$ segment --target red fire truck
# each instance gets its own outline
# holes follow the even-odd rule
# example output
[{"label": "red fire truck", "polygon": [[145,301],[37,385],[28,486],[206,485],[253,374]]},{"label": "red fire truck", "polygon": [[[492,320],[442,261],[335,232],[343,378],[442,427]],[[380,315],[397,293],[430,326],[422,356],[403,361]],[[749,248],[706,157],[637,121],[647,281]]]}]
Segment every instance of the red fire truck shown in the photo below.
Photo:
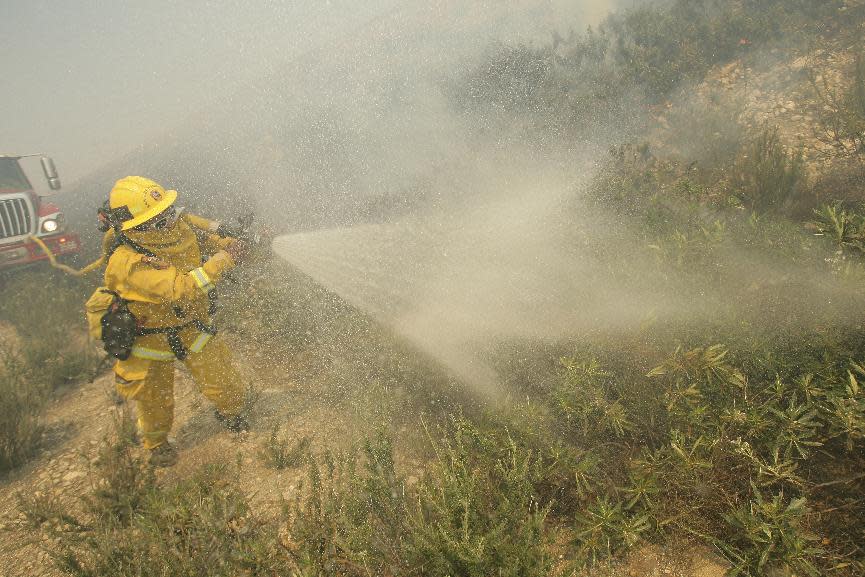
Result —
[{"label": "red fire truck", "polygon": [[62,259],[77,254],[81,248],[78,235],[66,231],[64,215],[58,207],[36,193],[21,166],[20,160],[27,157],[40,156],[42,168],[51,190],[60,190],[61,184],[52,159],[41,155],[0,155],[0,271],[45,260],[47,256],[30,237],[34,235],[45,243],[52,253]]}]

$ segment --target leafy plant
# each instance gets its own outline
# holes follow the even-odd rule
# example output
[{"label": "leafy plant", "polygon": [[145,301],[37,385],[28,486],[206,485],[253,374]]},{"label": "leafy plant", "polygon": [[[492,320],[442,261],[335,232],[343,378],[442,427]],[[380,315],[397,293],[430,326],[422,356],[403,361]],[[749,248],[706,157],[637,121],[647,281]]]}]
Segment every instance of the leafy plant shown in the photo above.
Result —
[{"label": "leafy plant", "polygon": [[358,469],[357,458],[347,454],[335,459],[326,455],[323,464],[314,459],[309,466],[309,484],[304,494],[292,503],[285,533],[292,561],[300,572],[341,571],[348,575],[375,574],[490,575],[547,575],[552,559],[544,546],[550,538],[543,525],[549,510],[534,497],[533,483],[541,473],[536,455],[525,451],[512,441],[504,446],[487,444],[493,441],[463,419],[456,419],[446,438],[434,443],[436,457],[427,480],[421,481],[413,491],[394,471],[392,446],[385,436],[365,443],[363,469]]},{"label": "leafy plant", "polygon": [[418,557],[435,574],[487,575],[494,571],[503,575],[547,575],[553,559],[544,547],[550,537],[543,529],[549,506],[539,502],[535,495],[534,486],[543,476],[538,456],[520,447],[512,438],[497,447],[495,453],[483,455],[478,450],[487,439],[467,422],[461,419],[455,421],[450,436],[436,446],[436,481],[421,485],[419,492]]},{"label": "leafy plant", "polygon": [[813,559],[824,552],[817,544],[818,539],[803,530],[803,521],[808,513],[805,498],[787,499],[781,492],[768,499],[754,486],[752,499],[747,504],[732,511],[725,516],[733,531],[731,538],[724,542],[717,542],[718,549],[734,564],[730,575],[764,576],[771,567],[783,566],[805,575],[819,576],[823,573],[815,566]]},{"label": "leafy plant", "polygon": [[4,416],[0,423],[0,472],[19,465],[35,454],[38,448],[42,430],[39,423],[39,415],[55,388],[90,377],[99,363],[99,357],[86,341],[82,316],[76,312],[81,310],[82,287],[76,282],[58,278],[46,273],[28,271],[9,279],[2,279],[4,299],[0,303],[0,411]]},{"label": "leafy plant", "polygon": [[633,547],[650,528],[648,515],[644,513],[630,514],[624,504],[611,502],[605,497],[599,497],[594,504],[588,507],[584,512],[576,517],[574,543],[577,548],[579,560],[590,565]]},{"label": "leafy plant", "polygon": [[[853,450],[855,446],[860,445],[865,441],[865,398],[857,378],[852,371],[848,371],[848,379],[843,391],[830,395],[824,409],[827,417],[830,438],[840,438],[844,440],[845,447],[848,452]],[[854,371],[861,376],[865,376],[865,371],[861,365],[852,362]]]},{"label": "leafy plant", "polygon": [[603,380],[611,375],[601,369],[596,360],[580,361],[575,358],[564,358],[560,361],[564,369],[564,377],[554,393],[557,408],[565,422],[569,423],[579,438],[587,441],[612,435],[620,438],[632,427],[625,407],[617,398],[611,398],[611,387],[603,387]]},{"label": "leafy plant", "polygon": [[824,236],[828,239],[838,248],[842,250],[849,250],[860,253],[865,251],[865,217],[856,212],[845,209],[840,203],[824,205],[814,211],[816,218],[812,224],[819,234]]}]

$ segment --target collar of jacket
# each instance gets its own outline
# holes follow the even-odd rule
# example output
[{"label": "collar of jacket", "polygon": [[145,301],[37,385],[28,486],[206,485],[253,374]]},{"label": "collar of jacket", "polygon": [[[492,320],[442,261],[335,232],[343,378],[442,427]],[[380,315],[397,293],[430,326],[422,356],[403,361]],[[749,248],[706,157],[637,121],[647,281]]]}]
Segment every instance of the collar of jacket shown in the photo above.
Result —
[{"label": "collar of jacket", "polygon": [[126,233],[129,239],[160,257],[171,259],[175,257],[182,256],[189,250],[190,235],[194,238],[194,234],[186,223],[179,219],[171,230],[131,231]]}]

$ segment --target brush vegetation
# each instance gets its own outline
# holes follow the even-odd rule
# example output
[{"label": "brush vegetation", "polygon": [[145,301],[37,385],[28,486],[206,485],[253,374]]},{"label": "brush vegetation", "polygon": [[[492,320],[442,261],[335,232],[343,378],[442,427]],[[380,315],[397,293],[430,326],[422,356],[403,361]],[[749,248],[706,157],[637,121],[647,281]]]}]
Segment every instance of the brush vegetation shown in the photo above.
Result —
[{"label": "brush vegetation", "polygon": [[81,283],[44,270],[35,270],[0,278],[4,298],[0,306],[0,414],[4,415],[0,423],[0,472],[18,466],[37,452],[43,432],[38,415],[54,392],[66,385],[73,384],[92,377],[101,357],[87,341],[82,323],[83,313],[80,304],[87,288]]},{"label": "brush vegetation", "polygon": [[192,477],[168,486],[158,486],[123,434],[104,446],[95,493],[87,497],[88,511],[82,518],[39,502],[30,507],[32,522],[60,539],[53,552],[66,571],[74,575],[123,575],[132,566],[138,574],[236,574],[245,570],[316,575],[490,575],[547,575],[554,569],[576,574],[584,567],[603,563],[645,541],[700,541],[713,546],[730,561],[734,574],[761,575],[773,567],[807,575],[860,574],[864,566],[857,544],[862,534],[862,449],[865,433],[864,368],[847,357],[848,340],[816,350],[774,350],[771,358],[718,345],[675,350],[647,373],[624,352],[562,357],[558,374],[528,401],[504,413],[452,417],[427,428],[426,448],[431,456],[422,479],[409,481],[395,468],[393,442],[384,432],[351,451],[317,454],[302,450],[306,481],[280,511],[256,512],[232,483],[228,464],[206,467]]}]

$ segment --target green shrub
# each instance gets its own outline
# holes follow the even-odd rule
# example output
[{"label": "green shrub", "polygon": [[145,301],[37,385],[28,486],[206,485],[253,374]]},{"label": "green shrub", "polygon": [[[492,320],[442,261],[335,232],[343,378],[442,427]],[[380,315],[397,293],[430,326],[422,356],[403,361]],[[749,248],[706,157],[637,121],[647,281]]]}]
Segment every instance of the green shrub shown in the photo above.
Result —
[{"label": "green shrub", "polygon": [[[458,82],[451,95],[458,108],[484,109],[483,119],[499,118],[505,122],[517,118],[544,131],[554,127],[558,133],[599,125],[609,132],[621,127],[621,118],[635,119],[635,111],[643,98],[655,103],[664,101],[679,88],[701,80],[713,66],[756,53],[768,47],[798,49],[803,42],[844,30],[856,35],[856,20],[850,12],[839,12],[846,2],[835,0],[815,3],[809,0],[673,0],[669,2],[648,3],[612,13],[597,28],[565,38],[556,35],[551,45],[533,46],[503,46]],[[722,155],[728,143],[719,142]]]},{"label": "green shrub", "polygon": [[748,210],[760,213],[772,211],[777,212],[793,208],[797,202],[801,201],[806,188],[806,178],[801,150],[789,152],[782,144],[776,129],[764,129],[746,148],[737,165],[732,184],[734,194]]},{"label": "green shrub", "polygon": [[91,494],[84,498],[90,513],[108,525],[118,524],[123,525],[129,522],[141,507],[148,494],[155,490],[155,479],[153,469],[149,468],[137,447],[137,428],[125,404],[120,411],[114,413],[114,435],[104,440],[100,447],[95,466],[97,477]]},{"label": "green shrub", "polygon": [[224,469],[211,466],[203,469],[189,479],[163,489],[152,487],[141,496],[133,516],[119,520],[112,516],[96,517],[82,530],[66,532],[61,540],[60,551],[55,553],[59,565],[65,574],[81,577],[138,575],[155,577],[167,575],[186,576],[210,575],[225,576],[264,574],[279,574],[287,570],[279,553],[275,528],[266,525],[251,512],[246,499],[226,478]]},{"label": "green shrub", "polygon": [[0,340],[0,413],[3,417],[0,421],[0,473],[19,465],[33,455],[38,447],[42,431],[39,421],[39,416],[50,392],[45,382],[40,379],[19,349],[22,343],[14,343],[8,340]]},{"label": "green shrub", "polygon": [[[300,492],[293,502],[286,505],[287,522],[281,538],[291,563],[298,573],[312,575],[334,573],[350,575],[362,575],[374,570],[382,561],[376,552],[368,550],[372,529],[366,517],[366,502],[354,500],[351,490],[360,484],[357,468],[357,459],[355,454],[345,454],[333,455],[327,452],[321,461],[311,457],[308,466],[308,485],[301,487]],[[391,502],[391,491],[373,496],[379,499],[379,504]],[[386,539],[394,534],[389,528],[381,538]],[[393,478],[386,478],[383,482],[388,483]],[[399,524],[392,529],[398,532]],[[322,473],[321,464],[325,467]],[[372,470],[377,470],[373,464]]]},{"label": "green shrub", "polygon": [[548,509],[534,498],[533,481],[539,473],[537,457],[514,444],[500,446],[462,419],[456,419],[447,437],[435,445],[436,457],[428,477],[412,488],[395,473],[391,443],[384,437],[365,443],[363,468],[359,470],[356,456],[325,456],[322,463],[310,462],[308,491],[292,505],[288,529],[291,556],[299,572],[309,574],[336,572],[347,575],[385,574],[420,575],[547,575],[552,561],[545,547],[551,537],[543,530]]},{"label": "green shrub", "polygon": [[259,451],[259,456],[268,468],[279,469],[294,468],[301,464],[309,449],[311,441],[307,436],[296,440],[293,444],[287,437],[279,435],[279,427],[275,426],[268,439],[262,446]]},{"label": "green shrub", "polygon": [[824,76],[818,81],[816,72],[812,70],[811,79],[813,90],[821,106],[820,125],[821,131],[817,133],[817,137],[831,145],[836,151],[849,156],[862,157],[865,153],[865,52],[856,52],[850,76],[850,86],[840,91],[830,86],[828,78]]},{"label": "green shrub", "polygon": [[626,431],[633,428],[625,408],[606,380],[611,376],[601,369],[597,361],[591,360],[577,361],[571,357],[560,360],[565,372],[560,384],[553,393],[555,406],[560,418],[567,423],[575,436],[589,445],[593,442],[612,437],[619,438],[624,436]]},{"label": "green shrub", "polygon": [[492,573],[503,575],[548,575],[552,558],[544,548],[551,536],[543,531],[549,505],[538,502],[534,487],[543,477],[542,462],[533,452],[523,449],[512,438],[504,445],[483,446],[492,440],[463,420],[456,420],[450,437],[437,446],[434,475],[419,487],[419,524],[414,531],[418,537],[417,562],[423,561],[436,574],[488,575]]},{"label": "green shrub", "polygon": [[622,502],[612,503],[605,497],[598,497],[595,503],[586,508],[585,512],[576,517],[574,543],[577,549],[577,563],[593,565],[618,553],[625,551],[639,542],[642,535],[650,529],[649,516],[644,513],[631,514]]},{"label": "green shrub", "polygon": [[[861,521],[851,528],[845,513],[814,515],[804,505],[805,500],[824,498],[823,487],[846,487],[838,499],[849,499],[860,476],[854,474],[862,459],[852,456],[864,446],[865,406],[857,378],[865,372],[856,362],[847,369],[840,350],[823,349],[814,360],[816,372],[803,372],[813,361],[776,345],[771,357],[759,357],[760,351],[747,351],[750,356],[774,369],[774,374],[755,364],[746,370],[734,364],[734,355],[721,345],[676,351],[642,379],[624,370],[606,370],[595,362],[568,360],[562,382],[570,388],[578,377],[590,408],[598,405],[598,400],[615,395],[626,414],[634,415],[629,430],[617,448],[617,460],[602,461],[593,479],[611,479],[613,483],[593,484],[597,496],[578,512],[573,530],[581,561],[591,563],[621,552],[638,539],[673,532],[699,537],[716,546],[729,559],[738,575],[762,575],[770,567],[786,566],[805,574],[822,574],[829,567],[844,568],[852,576],[864,560],[844,561],[840,544],[831,550],[820,547],[804,528],[830,533],[843,524],[850,535],[862,530]],[[604,430],[608,415],[594,412],[597,423],[590,428],[578,427],[572,442],[597,445],[596,433]],[[556,408],[562,401],[555,394],[548,401]],[[787,375],[786,362],[799,377]],[[571,419],[571,412],[562,412],[558,418]],[[607,438],[615,437],[615,429],[607,429]],[[620,462],[630,463],[623,471]]]},{"label": "green shrub", "polygon": [[840,203],[825,205],[814,211],[816,217],[812,224],[819,234],[825,236],[836,248],[860,253],[865,251],[865,217],[854,211],[849,211]]},{"label": "green shrub", "polygon": [[848,371],[848,380],[843,391],[827,392],[822,397],[824,404],[820,408],[827,422],[829,439],[838,439],[843,441],[847,453],[852,452],[856,446],[861,446],[865,441],[865,395],[856,376],[865,377],[865,370],[860,364],[850,363],[854,371]]},{"label": "green shrub", "polygon": [[115,433],[104,441],[95,464],[93,490],[83,496],[83,513],[78,513],[79,507],[42,495],[22,500],[22,508],[31,526],[39,528],[51,538],[42,543],[63,574],[81,577],[159,576],[170,575],[184,576],[213,575],[223,576],[288,574],[288,563],[281,551],[277,523],[259,517],[251,511],[247,498],[237,488],[226,466],[208,464],[191,476],[164,486],[157,484],[153,469],[145,464],[134,444],[134,425],[127,414],[117,414],[115,422]]},{"label": "green shrub", "polygon": [[664,96],[685,79],[702,75],[714,62],[728,59],[740,49],[739,38],[730,37],[747,35],[748,31],[744,29],[736,31],[737,26],[716,27],[706,6],[707,2],[692,2],[676,1],[666,9],[653,6],[641,6],[610,19],[609,27],[616,34],[615,53],[615,62],[622,67],[656,98]]},{"label": "green shrub", "polygon": [[802,575],[818,576],[825,574],[817,568],[814,560],[824,552],[817,544],[819,539],[803,530],[803,522],[808,512],[804,498],[786,499],[781,492],[767,500],[755,486],[752,498],[748,503],[732,511],[725,516],[732,530],[731,537],[726,541],[717,543],[718,547],[733,564],[730,576],[744,575],[757,577],[765,574],[772,568],[788,569]]}]

